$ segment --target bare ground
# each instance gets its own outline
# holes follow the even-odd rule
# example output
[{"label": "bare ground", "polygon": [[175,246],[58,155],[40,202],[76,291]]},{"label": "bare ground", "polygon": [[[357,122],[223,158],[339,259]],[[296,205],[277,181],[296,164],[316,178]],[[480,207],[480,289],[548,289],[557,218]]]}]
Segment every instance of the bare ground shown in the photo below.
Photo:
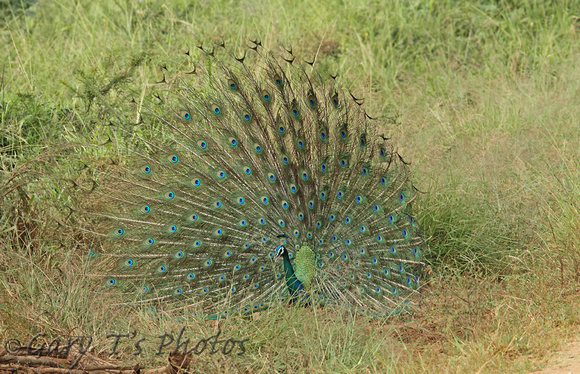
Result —
[{"label": "bare ground", "polygon": [[550,360],[548,367],[540,371],[535,371],[532,373],[547,374],[569,374],[580,373],[580,339],[578,339],[568,344],[561,350],[555,353],[553,357]]}]

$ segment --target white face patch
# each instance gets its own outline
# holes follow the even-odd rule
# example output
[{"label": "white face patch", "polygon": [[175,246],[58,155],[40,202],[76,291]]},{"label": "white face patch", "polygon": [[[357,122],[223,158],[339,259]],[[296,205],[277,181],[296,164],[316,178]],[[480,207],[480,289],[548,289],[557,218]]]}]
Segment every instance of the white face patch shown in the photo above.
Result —
[{"label": "white face patch", "polygon": [[282,256],[282,255],[285,251],[285,247],[282,245],[281,245],[277,247],[276,252],[276,257],[278,257]]}]

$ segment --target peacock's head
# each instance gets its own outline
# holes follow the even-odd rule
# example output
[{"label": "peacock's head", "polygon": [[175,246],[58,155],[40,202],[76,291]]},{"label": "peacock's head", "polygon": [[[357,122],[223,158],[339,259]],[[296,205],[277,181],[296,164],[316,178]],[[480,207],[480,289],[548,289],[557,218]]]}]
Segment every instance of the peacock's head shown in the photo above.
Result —
[{"label": "peacock's head", "polygon": [[276,249],[276,251],[274,259],[276,260],[281,257],[286,256],[284,255],[288,256],[288,253],[286,249],[283,245],[279,245]]}]

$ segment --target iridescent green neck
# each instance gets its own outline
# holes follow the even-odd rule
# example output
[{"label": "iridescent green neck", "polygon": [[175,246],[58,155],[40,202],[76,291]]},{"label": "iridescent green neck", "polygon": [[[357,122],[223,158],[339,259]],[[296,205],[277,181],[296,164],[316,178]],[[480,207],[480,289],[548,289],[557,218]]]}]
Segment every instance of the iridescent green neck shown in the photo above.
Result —
[{"label": "iridescent green neck", "polygon": [[285,277],[286,285],[292,301],[296,301],[298,293],[302,290],[304,290],[302,283],[296,278],[295,272],[289,257],[288,252],[284,251],[282,255],[283,260],[283,264],[285,272]]}]

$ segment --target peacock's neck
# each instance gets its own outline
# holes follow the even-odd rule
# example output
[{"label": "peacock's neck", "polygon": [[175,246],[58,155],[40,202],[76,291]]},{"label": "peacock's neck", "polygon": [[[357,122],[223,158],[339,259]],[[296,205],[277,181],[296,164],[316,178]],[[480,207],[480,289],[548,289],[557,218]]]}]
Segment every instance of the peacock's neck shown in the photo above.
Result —
[{"label": "peacock's neck", "polygon": [[297,278],[293,267],[287,252],[282,255],[283,259],[283,264],[285,272],[285,277],[286,285],[291,296],[292,301],[295,301],[299,292],[304,289],[303,285]]}]

